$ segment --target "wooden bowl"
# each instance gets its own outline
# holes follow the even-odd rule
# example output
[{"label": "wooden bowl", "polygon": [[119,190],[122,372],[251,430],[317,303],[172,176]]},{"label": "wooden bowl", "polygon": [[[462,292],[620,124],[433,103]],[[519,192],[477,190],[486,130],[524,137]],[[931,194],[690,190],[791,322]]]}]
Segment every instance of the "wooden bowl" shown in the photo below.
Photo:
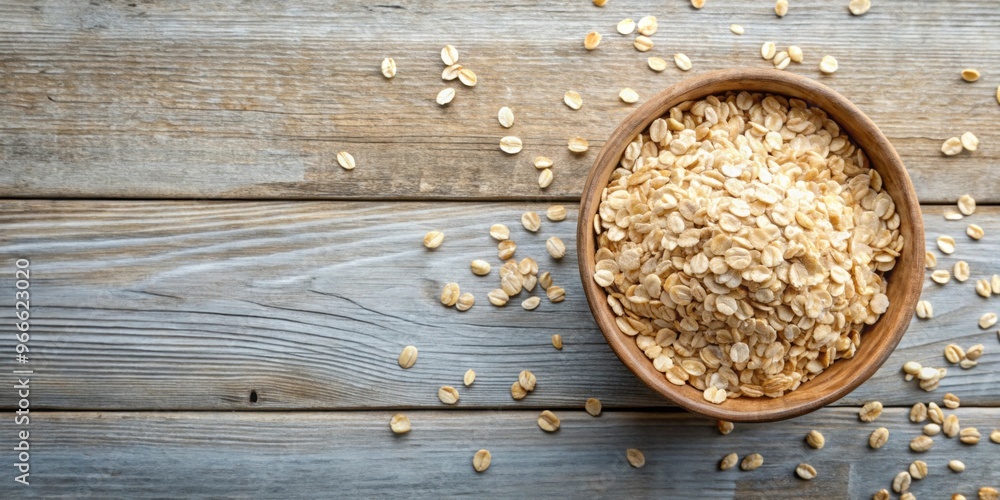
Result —
[{"label": "wooden bowl", "polygon": [[[772,69],[730,69],[711,72],[685,80],[662,91],[629,115],[614,131],[599,153],[584,188],[577,229],[579,263],[583,287],[592,312],[608,343],[625,365],[653,390],[688,410],[727,421],[758,422],[785,419],[808,413],[839,399],[868,379],[888,358],[907,328],[920,293],[924,275],[924,229],[919,205],[912,183],[896,151],[875,124],[846,98],[829,88],[811,79]],[[860,345],[854,358],[838,360],[822,373],[779,398],[736,398],[717,405],[704,401],[702,392],[688,385],[678,386],[669,382],[636,345],[635,339],[620,332],[615,323],[615,316],[607,302],[605,290],[594,282],[596,242],[592,221],[599,207],[601,194],[629,142],[672,107],[684,101],[740,90],[778,94],[801,99],[826,111],[866,154],[883,179],[883,188],[892,198],[900,215],[900,230],[907,243],[887,279],[888,311],[874,324],[863,329]]]}]

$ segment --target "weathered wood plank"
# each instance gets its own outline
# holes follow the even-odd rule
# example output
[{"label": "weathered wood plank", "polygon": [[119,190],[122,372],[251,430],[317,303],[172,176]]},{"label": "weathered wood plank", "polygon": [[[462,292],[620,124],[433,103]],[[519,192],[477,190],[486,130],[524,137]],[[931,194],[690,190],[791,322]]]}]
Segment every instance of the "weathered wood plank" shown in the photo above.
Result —
[{"label": "weathered wood plank", "polygon": [[[758,56],[762,41],[796,44],[805,50],[806,63],[787,70],[818,78],[851,98],[880,125],[903,156],[924,202],[949,201],[968,191],[982,201],[1000,202],[1000,133],[995,126],[1000,110],[993,96],[999,79],[989,70],[1000,66],[1000,13],[992,1],[880,1],[863,18],[850,17],[844,4],[817,0],[798,0],[784,19],[775,18],[770,3],[714,2],[699,12],[680,2],[612,2],[601,10],[584,1],[426,2],[403,0],[387,3],[300,1],[293,5],[221,1],[179,2],[1,2],[6,22],[0,33],[0,164],[0,197],[419,198],[577,198],[594,153],[572,158],[564,145],[576,134],[589,138],[594,149],[630,109],[615,97],[627,85],[646,97],[685,76],[673,67],[659,75],[646,68],[646,56],[686,52],[696,64],[693,73],[728,67],[769,65]],[[447,109],[432,102],[440,88],[459,85],[440,81],[439,48],[448,42],[459,46],[462,62],[479,73],[479,86],[462,90]],[[620,18],[656,14],[662,21],[653,53],[641,54],[613,30]],[[978,152],[947,159],[938,153],[942,140],[970,129],[984,143]],[[545,192],[538,189],[531,159],[539,153],[556,159],[555,183]],[[514,158],[498,151],[499,138],[510,133],[524,138],[525,150]],[[514,108],[518,123],[508,132],[497,125],[496,112],[503,104]],[[821,78],[815,65],[825,53],[839,58],[840,71]],[[584,108],[576,113],[561,104],[561,95],[572,88],[584,94]],[[388,55],[396,58],[400,74],[390,82],[379,75],[379,62]],[[353,151],[359,168],[347,173],[335,165],[337,150]],[[580,41],[592,29],[606,34],[598,51],[585,52]],[[985,74],[978,84],[963,83],[958,76],[962,67],[977,67]],[[731,22],[742,22],[748,32],[740,37],[727,31]]]},{"label": "weathered wood plank", "polygon": [[[740,425],[728,436],[719,435],[710,420],[683,413],[606,412],[596,419],[579,410],[558,412],[563,424],[557,433],[547,435],[537,427],[534,411],[425,411],[409,413],[414,429],[406,436],[394,436],[387,427],[391,412],[197,413],[31,413],[31,487],[9,486],[20,495],[43,497],[251,497],[322,498],[334,491],[343,497],[417,497],[466,496],[511,497],[529,493],[533,497],[685,497],[696,491],[704,498],[869,498],[878,489],[891,487],[892,478],[916,458],[929,463],[929,477],[912,483],[911,490],[920,498],[947,498],[958,491],[973,499],[979,486],[1000,486],[1000,453],[988,439],[973,447],[939,435],[931,452],[916,454],[907,449],[909,440],[920,433],[920,425],[909,423],[904,409],[888,409],[876,423],[861,424],[854,408],[824,409],[808,416],[781,423]],[[740,454],[761,453],[764,465],[753,472],[716,469],[721,457],[732,452]],[[957,409],[962,423],[987,431],[997,425],[1000,409]],[[878,425],[890,428],[890,442],[879,451],[867,448],[868,434]],[[480,447],[492,451],[492,466],[479,475],[471,467],[471,457]],[[647,460],[643,469],[630,468],[623,455],[629,447],[641,448]],[[813,428],[823,433],[827,443],[822,450],[809,449],[802,438]],[[809,482],[795,478],[794,467],[804,462],[815,466],[819,476]],[[952,459],[962,460],[968,468],[962,475],[951,472],[945,464]],[[2,419],[0,427],[7,436],[16,434],[12,419]]]},{"label": "weathered wood plank", "polygon": [[[558,263],[545,253],[544,240],[556,234],[574,249],[575,205],[564,223],[544,222],[536,235],[520,227],[520,214],[528,209],[544,212],[543,204],[270,202],[180,202],[8,201],[0,203],[0,253],[5,261],[0,289],[13,290],[13,259],[31,259],[32,330],[30,364],[39,374],[33,404],[40,408],[93,409],[172,409],[440,407],[435,395],[440,385],[458,385],[469,367],[480,373],[474,388],[462,390],[460,407],[580,407],[587,397],[597,396],[613,407],[664,405],[628,372],[608,348],[593,321],[580,286],[574,251]],[[1000,405],[997,334],[976,327],[978,316],[996,308],[994,301],[975,296],[973,281],[941,287],[927,280],[925,295],[935,305],[934,321],[915,321],[890,361],[872,380],[841,402],[852,406],[871,398],[898,405],[939,398],[948,391],[958,394],[966,405]],[[533,256],[567,291],[565,303],[551,304],[544,297],[540,308],[529,313],[518,306],[524,294],[503,309],[489,305],[485,293],[498,286],[496,244],[487,234],[490,224],[507,223],[518,246],[516,257]],[[928,241],[945,232],[958,238],[958,253],[939,262],[949,268],[958,257],[969,262],[975,279],[999,272],[1000,208],[983,207],[965,222],[947,222],[940,216],[944,207],[925,207]],[[937,392],[930,394],[902,381],[898,367],[911,358],[931,366],[944,366],[943,347],[949,343],[987,345],[979,366],[968,371],[953,367]],[[454,280],[477,297],[477,305],[465,313],[445,308],[437,301],[443,284]],[[523,368],[539,376],[538,390],[521,403],[510,400],[509,387]],[[404,372],[395,363],[401,348],[409,343],[421,349],[417,366]],[[425,231],[444,229],[446,242],[434,252],[421,247]],[[495,263],[490,277],[475,277],[468,264],[477,257]],[[969,219],[983,226],[988,237],[976,243],[962,234]],[[13,293],[0,295],[0,322],[13,321]],[[0,391],[0,406],[10,408],[17,404],[12,391]],[[556,352],[549,342],[553,332],[565,337],[565,349]],[[0,352],[12,353],[14,336],[2,336]],[[258,403],[248,402],[250,390],[258,392]]]}]

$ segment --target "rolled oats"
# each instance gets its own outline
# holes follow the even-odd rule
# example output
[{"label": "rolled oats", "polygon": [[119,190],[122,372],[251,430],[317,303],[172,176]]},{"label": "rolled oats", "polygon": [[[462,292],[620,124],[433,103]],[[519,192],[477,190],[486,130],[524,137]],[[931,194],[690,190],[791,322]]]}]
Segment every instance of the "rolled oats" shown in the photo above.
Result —
[{"label": "rolled oats", "polygon": [[981,329],[987,329],[991,327],[997,323],[997,315],[991,312],[985,314],[980,317],[978,324]]},{"label": "rolled oats", "polygon": [[894,479],[892,485],[893,490],[897,493],[903,493],[908,491],[912,481],[912,479],[908,471],[904,471],[897,474]]},{"label": "rolled oats", "polygon": [[953,272],[954,276],[956,280],[960,282],[964,282],[968,280],[970,276],[970,269],[968,263],[964,261],[959,261],[954,265]]},{"label": "rolled oats", "polygon": [[927,418],[927,406],[923,403],[916,403],[911,409],[909,414],[909,418],[911,422],[918,423],[925,421]]},{"label": "rolled oats", "polygon": [[979,71],[973,68],[962,69],[961,75],[962,79],[967,82],[971,83],[977,81],[980,77]]},{"label": "rolled oats", "polygon": [[946,437],[954,437],[959,434],[960,430],[960,424],[957,415],[953,414],[946,416],[942,425],[942,430]]},{"label": "rolled oats", "polygon": [[935,282],[939,284],[946,284],[950,281],[951,275],[949,271],[945,270],[936,270],[931,273],[931,279]]},{"label": "rolled oats", "polygon": [[546,289],[546,295],[552,303],[558,303],[564,301],[565,297],[565,291],[562,287],[556,286],[551,286]]},{"label": "rolled oats", "polygon": [[889,433],[888,429],[884,427],[880,427],[872,432],[869,437],[869,446],[874,449],[878,449],[885,445],[889,437]]},{"label": "rolled oats", "polygon": [[810,480],[816,477],[817,473],[816,469],[812,466],[806,463],[802,463],[797,466],[795,471],[797,476],[802,479],[806,480]]},{"label": "rolled oats", "polygon": [[734,425],[732,422],[723,420],[717,420],[716,425],[718,432],[723,435],[727,435],[734,430]]},{"label": "rolled oats", "polygon": [[478,81],[477,75],[469,68],[461,68],[458,73],[458,78],[460,82],[464,85],[468,87],[475,87]]},{"label": "rolled oats", "polygon": [[735,453],[729,453],[722,458],[719,464],[720,470],[726,470],[730,469],[735,466],[738,462],[738,455]]},{"label": "rolled oats", "polygon": [[602,39],[602,35],[597,32],[590,32],[585,36],[584,43],[584,47],[588,50],[595,50],[598,46]]},{"label": "rolled oats", "polygon": [[548,410],[543,410],[537,420],[537,424],[544,432],[554,432],[559,429],[561,421],[554,413]]},{"label": "rolled oats", "polygon": [[398,363],[401,368],[406,369],[411,368],[416,362],[418,355],[418,351],[416,347],[411,345],[408,345],[403,349],[398,358]]},{"label": "rolled oats", "polygon": [[917,303],[916,310],[916,314],[918,318],[923,319],[933,319],[933,309],[932,305],[929,301],[925,300],[921,300]]},{"label": "rolled oats", "polygon": [[514,382],[511,388],[511,395],[514,400],[521,400],[525,398],[528,392],[521,386],[519,382]]},{"label": "rolled oats", "polygon": [[864,422],[871,422],[877,419],[881,415],[883,408],[883,404],[877,401],[873,401],[865,404],[859,411],[859,419]]},{"label": "rolled oats", "polygon": [[692,67],[692,63],[689,57],[682,53],[676,53],[674,56],[674,61],[676,66],[683,71],[689,71]]},{"label": "rolled oats", "polygon": [[731,24],[729,28],[731,32],[737,35],[742,35],[746,32],[745,31],[743,26],[738,24]]},{"label": "rolled oats", "polygon": [[399,413],[392,416],[390,420],[390,427],[393,433],[398,434],[403,434],[408,433],[411,429],[411,423],[408,417],[405,414]]},{"label": "rolled oats", "polygon": [[644,455],[640,450],[633,448],[629,448],[626,452],[626,457],[631,466],[635,468],[642,468],[645,464],[645,459]]},{"label": "rolled oats", "polygon": [[648,57],[647,62],[649,68],[657,72],[661,72],[665,70],[668,66],[667,62],[663,58],[657,57]]},{"label": "rolled oats", "polygon": [[337,152],[337,159],[338,163],[343,169],[348,170],[352,170],[356,167],[356,162],[353,156],[349,153],[345,151]]},{"label": "rolled oats", "polygon": [[761,47],[761,57],[766,60],[771,60],[775,57],[776,53],[776,44],[773,42],[765,42]]},{"label": "rolled oats", "polygon": [[381,64],[381,72],[385,78],[390,79],[395,76],[397,71],[396,64],[393,58],[385,58]]},{"label": "rolled oats", "polygon": [[957,202],[957,206],[960,212],[965,215],[971,215],[975,213],[976,207],[976,201],[971,195],[966,194],[961,196],[960,196]]},{"label": "rolled oats", "polygon": [[961,141],[959,137],[952,137],[944,141],[941,148],[942,153],[948,156],[953,156],[958,154],[962,152],[963,148]]},{"label": "rolled oats", "polygon": [[966,233],[967,235],[974,240],[980,240],[984,236],[984,232],[983,228],[976,224],[970,224],[967,226]]},{"label": "rolled oats", "polygon": [[424,237],[423,241],[423,245],[427,248],[431,249],[438,248],[442,244],[444,240],[444,236],[443,232],[439,231],[429,231]]},{"label": "rolled oats", "polygon": [[438,392],[438,397],[441,402],[445,404],[452,405],[457,403],[459,399],[459,393],[454,387],[450,386],[442,386]]},{"label": "rolled oats", "polygon": [[962,443],[967,444],[977,444],[980,440],[981,436],[979,432],[976,428],[972,427],[962,428],[959,434],[959,438]]},{"label": "rolled oats", "polygon": [[839,67],[837,59],[829,55],[827,55],[822,58],[820,62],[819,67],[822,73],[829,74],[836,72]]},{"label": "rolled oats", "polygon": [[641,35],[650,36],[654,35],[656,33],[658,26],[657,20],[655,16],[644,16],[639,20],[637,25],[638,31]]},{"label": "rolled oats", "polygon": [[929,437],[925,435],[919,435],[911,440],[910,445],[911,450],[918,452],[925,452],[931,448],[933,444],[933,440]]},{"label": "rolled oats", "polygon": [[742,461],[740,465],[741,469],[745,471],[750,471],[754,470],[763,465],[764,460],[761,454],[753,453],[746,456]]},{"label": "rolled oats", "polygon": [[588,398],[585,403],[585,408],[586,412],[592,416],[596,417],[600,415],[602,410],[602,404],[600,400],[596,398]]},{"label": "rolled oats", "polygon": [[851,0],[848,5],[850,13],[856,16],[860,16],[866,13],[871,7],[871,0]]},{"label": "rolled oats", "polygon": [[825,439],[823,435],[819,431],[815,430],[811,430],[806,436],[806,441],[809,446],[814,449],[822,449],[825,444]]},{"label": "rolled oats", "polygon": [[572,109],[577,110],[581,108],[583,103],[580,94],[574,91],[567,91],[564,95],[564,103]]},{"label": "rolled oats", "polygon": [[646,36],[641,35],[637,36],[633,43],[633,45],[638,51],[643,52],[647,52],[652,49],[653,45],[654,45],[652,40]]},{"label": "rolled oats", "polygon": [[500,149],[506,153],[510,154],[514,154],[519,153],[522,149],[523,145],[521,139],[515,136],[506,136],[500,139]]},{"label": "rolled oats", "polygon": [[634,32],[636,28],[636,23],[630,18],[626,18],[619,22],[616,27],[618,32],[623,35],[628,35]]},{"label": "rolled oats", "polygon": [[563,343],[562,336],[559,334],[553,334],[551,338],[552,344],[555,349],[560,350],[563,348]]},{"label": "rolled oats", "polygon": [[455,90],[450,87],[442,89],[437,95],[436,100],[437,104],[443,106],[449,104],[454,98],[456,94]]},{"label": "rolled oats", "polygon": [[502,240],[498,245],[498,258],[502,260],[507,260],[511,258],[514,254],[516,250],[516,243],[511,240]]},{"label": "rolled oats", "polygon": [[466,292],[460,295],[457,302],[455,306],[458,311],[466,311],[472,308],[475,302],[474,294]]},{"label": "rolled oats", "polygon": [[929,423],[923,426],[923,433],[928,436],[934,436],[939,434],[942,430],[940,425],[933,423]]},{"label": "rolled oats", "polygon": [[554,176],[551,169],[544,169],[539,173],[538,184],[541,189],[544,189],[550,186],[554,179]]},{"label": "rolled oats", "polygon": [[567,215],[567,211],[565,207],[561,205],[554,205],[549,207],[546,211],[546,216],[550,221],[554,221],[556,222],[565,220]]},{"label": "rolled oats", "polygon": [[487,449],[481,449],[476,452],[473,458],[473,466],[476,472],[483,472],[488,469],[491,463],[491,454]]},{"label": "rolled oats", "polygon": [[505,128],[510,128],[514,123],[515,118],[512,110],[508,107],[505,106],[499,109],[498,116],[498,120],[501,125]]},{"label": "rolled oats", "polygon": [[639,99],[638,93],[634,90],[630,88],[623,88],[619,93],[619,97],[623,102],[631,104],[637,102]]},{"label": "rolled oats", "polygon": [[490,229],[490,236],[496,240],[500,241],[509,240],[510,232],[508,227],[502,224],[493,224]]},{"label": "rolled oats", "polygon": [[581,137],[573,137],[568,142],[568,148],[570,152],[577,153],[581,153],[586,152],[589,148],[589,144],[586,140]]},{"label": "rolled oats", "polygon": [[448,307],[454,306],[457,302],[460,295],[460,289],[457,283],[452,282],[446,284],[441,293],[440,300],[442,304]]},{"label": "rolled oats", "polygon": [[442,61],[446,66],[450,66],[455,64],[458,62],[459,56],[457,49],[453,46],[449,44],[441,49],[441,57]]},{"label": "rolled oats", "polygon": [[964,149],[969,151],[973,151],[977,150],[980,143],[979,139],[971,132],[965,132],[960,136],[960,141]]},{"label": "rolled oats", "polygon": [[775,8],[774,9],[776,14],[779,18],[784,17],[787,13],[789,8],[789,4],[788,0],[777,0],[775,4]]},{"label": "rolled oats", "polygon": [[537,382],[535,375],[531,372],[527,370],[524,370],[519,373],[518,382],[526,391],[530,392],[534,390]]},{"label": "rolled oats", "polygon": [[966,467],[964,463],[958,460],[952,460],[948,462],[948,467],[953,471],[959,473],[965,471]]},{"label": "rolled oats", "polygon": [[[593,280],[605,289],[620,331],[642,343],[651,338],[671,338],[660,350],[643,350],[660,368],[670,383],[693,385],[709,401],[721,403],[735,397],[778,397],[816,376],[838,359],[853,357],[865,325],[874,323],[890,306],[882,273],[891,269],[904,245],[892,199],[881,190],[881,178],[868,167],[868,160],[824,113],[799,100],[779,96],[735,92],[682,104],[654,122],[628,146],[603,193],[594,224],[598,242]],[[826,192],[811,178],[840,184],[844,198],[826,193],[820,212],[817,192]],[[837,162],[835,174],[806,161],[821,148],[826,163]]]},{"label": "rolled oats", "polygon": [[489,302],[495,306],[500,307],[505,306],[508,301],[510,297],[501,289],[494,289],[488,293],[488,298]]}]

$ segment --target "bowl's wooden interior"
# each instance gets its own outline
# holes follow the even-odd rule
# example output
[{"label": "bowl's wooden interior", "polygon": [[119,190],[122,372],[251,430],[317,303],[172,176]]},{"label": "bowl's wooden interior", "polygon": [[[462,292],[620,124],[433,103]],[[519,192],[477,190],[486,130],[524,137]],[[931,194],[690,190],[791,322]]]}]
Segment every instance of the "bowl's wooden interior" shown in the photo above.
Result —
[{"label": "bowl's wooden interior", "polygon": [[[661,92],[631,114],[619,126],[599,153],[585,186],[578,226],[578,248],[582,282],[592,311],[609,344],[622,361],[649,387],[689,410],[731,421],[763,421],[783,419],[801,415],[837,400],[869,378],[887,359],[907,328],[920,293],[924,272],[924,243],[923,224],[915,191],[902,163],[892,146],[872,121],[844,97],[813,80],[776,70],[734,69],[713,72],[681,82]],[[882,176],[884,189],[893,199],[900,217],[900,229],[907,243],[888,279],[887,294],[890,301],[889,309],[876,323],[863,331],[861,345],[852,359],[838,361],[820,375],[780,398],[737,398],[716,406],[704,400],[701,392],[690,386],[677,386],[669,383],[637,346],[633,338],[620,333],[614,322],[614,315],[607,303],[605,291],[592,280],[596,239],[592,223],[600,202],[600,195],[629,142],[653,121],[681,102],[733,90],[773,93],[801,99],[826,111],[869,157],[872,165]]]}]

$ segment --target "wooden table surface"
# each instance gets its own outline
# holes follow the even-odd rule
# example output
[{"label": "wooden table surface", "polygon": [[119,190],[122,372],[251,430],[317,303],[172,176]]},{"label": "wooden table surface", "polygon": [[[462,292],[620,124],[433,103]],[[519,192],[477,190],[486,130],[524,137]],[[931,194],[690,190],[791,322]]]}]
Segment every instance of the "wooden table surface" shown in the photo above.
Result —
[{"label": "wooden table surface", "polygon": [[[0,257],[0,319],[14,322],[15,259],[30,259],[31,331],[27,365],[14,362],[15,335],[0,336],[4,381],[0,407],[11,413],[21,404],[11,370],[30,369],[30,425],[0,419],[5,464],[14,463],[17,431],[30,430],[30,487],[11,482],[17,470],[8,464],[5,492],[41,497],[319,497],[347,496],[868,498],[916,459],[926,460],[932,472],[910,489],[920,499],[1000,487],[1000,447],[986,436],[1000,425],[1000,336],[975,324],[984,312],[1000,312],[997,300],[976,296],[973,282],[1000,271],[1000,104],[1000,10],[989,0],[907,2],[880,0],[862,18],[849,15],[846,0],[793,0],[788,16],[776,18],[771,1],[712,0],[700,11],[685,1],[611,1],[599,9],[588,0],[481,2],[391,0],[387,2],[72,1],[24,2],[0,0]],[[742,425],[723,437],[712,420],[681,412],[645,388],[613,355],[593,322],[579,283],[574,251],[558,262],[545,254],[544,239],[558,235],[573,249],[577,205],[585,176],[606,134],[632,109],[616,97],[626,85],[645,98],[688,75],[671,66],[661,74],[648,70],[645,57],[685,52],[694,63],[690,75],[726,67],[767,67],[758,50],[763,42],[802,46],[806,62],[786,69],[821,81],[849,97],[881,127],[904,159],[922,200],[928,241],[942,269],[967,260],[973,280],[923,285],[936,317],[914,321],[898,349],[874,378],[831,407],[786,422]],[[477,257],[499,264],[487,228],[497,222],[510,226],[521,257],[533,255],[566,291],[567,301],[530,311],[493,307],[485,300],[497,277],[474,277],[467,264]],[[961,397],[960,422],[984,434],[978,446],[936,435],[933,450],[917,455],[907,445],[922,429],[906,418],[911,404],[941,400],[948,391]],[[925,393],[899,372],[906,360],[947,367],[942,351],[949,343],[986,345],[978,366],[967,370],[952,365],[938,390]],[[642,55],[614,30],[619,19],[658,16],[654,51]],[[480,78],[474,89],[441,80],[439,49],[450,42]],[[565,204],[571,216],[532,235],[519,226],[520,213]],[[475,294],[477,305],[464,314],[441,306],[437,295],[448,280]],[[938,151],[944,139],[967,131],[982,139],[980,150],[947,158]],[[761,452],[765,464],[755,472],[716,469],[721,456]],[[524,368],[538,375],[538,389],[521,402],[510,399],[509,387]],[[966,192],[980,202],[976,214],[960,222],[942,216]],[[531,161],[537,154],[554,158],[554,184],[541,191]],[[562,430],[546,435],[534,422],[542,409],[557,411]],[[858,406],[876,399],[887,407],[874,424],[858,421]],[[395,437],[387,422],[399,410],[411,416],[413,432]],[[402,371],[395,358],[408,343],[421,350],[415,367]],[[445,244],[432,252],[422,248],[422,236],[432,228],[446,232]],[[470,465],[480,447],[493,451],[493,466],[480,475]],[[460,404],[445,407],[435,395],[441,385],[459,386]],[[511,157],[497,148],[504,135],[521,136],[525,150]],[[868,434],[879,425],[891,430],[886,448],[869,450]],[[933,240],[944,233],[959,241],[954,256],[937,253]],[[811,428],[825,433],[827,447],[812,451],[802,439]],[[591,151],[577,157],[566,150],[567,138],[587,137]],[[629,447],[642,448],[648,464],[635,470],[624,459]],[[821,76],[816,64],[827,53],[840,61],[836,74]],[[598,51],[584,51],[581,39],[593,29],[605,35]],[[501,105],[513,108],[517,123],[507,131],[495,119]],[[577,112],[561,103],[565,90],[580,91],[585,105]],[[345,172],[334,159],[341,149],[354,153],[358,168]],[[582,410],[588,396],[602,399],[605,413],[595,419]],[[795,477],[794,468],[804,461],[820,471],[809,483]],[[378,71],[383,57],[394,57],[399,74],[388,81]],[[453,86],[458,96],[447,108],[434,104],[436,93]],[[973,242],[963,234],[969,221],[984,227],[987,237]],[[966,84],[958,75],[966,66],[980,69],[982,80]],[[462,387],[462,375],[471,368],[479,374],[473,387]],[[954,458],[968,468],[959,475],[945,466]],[[554,332],[565,338],[561,352],[549,344]],[[742,37],[729,32],[731,22],[746,27]]]}]

